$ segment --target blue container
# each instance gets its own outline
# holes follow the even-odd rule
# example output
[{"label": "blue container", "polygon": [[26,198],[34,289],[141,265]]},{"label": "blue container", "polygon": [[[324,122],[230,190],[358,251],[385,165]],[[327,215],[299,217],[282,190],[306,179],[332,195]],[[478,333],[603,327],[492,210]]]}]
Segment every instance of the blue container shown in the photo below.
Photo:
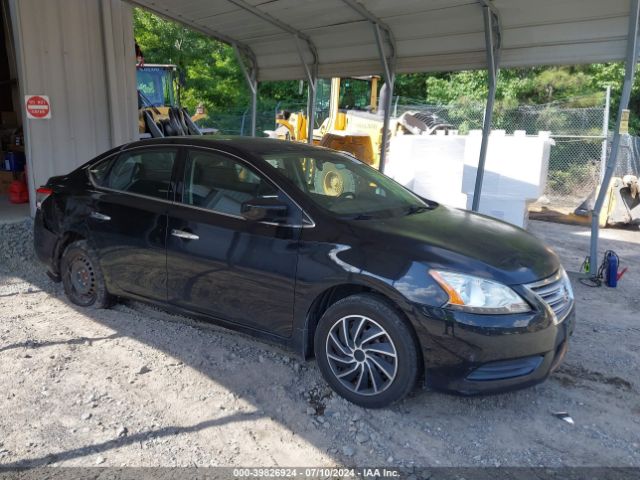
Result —
[{"label": "blue container", "polygon": [[607,254],[606,259],[606,284],[610,287],[614,288],[617,287],[617,281],[619,261],[616,254],[611,252]]},{"label": "blue container", "polygon": [[4,159],[4,169],[9,171],[16,172],[20,172],[24,171],[25,162],[25,158],[23,154],[18,152],[6,152]]}]

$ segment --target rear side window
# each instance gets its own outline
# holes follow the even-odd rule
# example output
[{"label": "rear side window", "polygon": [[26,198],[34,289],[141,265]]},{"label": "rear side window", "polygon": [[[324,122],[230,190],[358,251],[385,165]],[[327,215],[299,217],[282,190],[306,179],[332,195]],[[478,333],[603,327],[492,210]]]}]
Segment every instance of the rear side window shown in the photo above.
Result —
[{"label": "rear side window", "polygon": [[167,199],[168,195],[173,168],[177,153],[177,149],[156,149],[152,150],[127,152],[99,163],[90,170],[92,178],[96,185],[114,190],[138,194],[161,199]]}]

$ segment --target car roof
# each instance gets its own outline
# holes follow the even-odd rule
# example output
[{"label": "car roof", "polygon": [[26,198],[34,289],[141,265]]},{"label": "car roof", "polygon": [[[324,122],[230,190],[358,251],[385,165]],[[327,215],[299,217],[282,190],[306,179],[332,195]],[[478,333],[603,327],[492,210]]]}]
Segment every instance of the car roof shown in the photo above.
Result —
[{"label": "car roof", "polygon": [[230,136],[216,135],[206,135],[204,136],[181,136],[146,139],[127,144],[122,147],[123,150],[148,146],[173,144],[200,147],[214,148],[227,151],[240,151],[261,156],[259,155],[277,152],[298,152],[302,153],[306,152],[322,150],[330,150],[323,147],[309,145],[305,143],[295,142],[263,137]]}]

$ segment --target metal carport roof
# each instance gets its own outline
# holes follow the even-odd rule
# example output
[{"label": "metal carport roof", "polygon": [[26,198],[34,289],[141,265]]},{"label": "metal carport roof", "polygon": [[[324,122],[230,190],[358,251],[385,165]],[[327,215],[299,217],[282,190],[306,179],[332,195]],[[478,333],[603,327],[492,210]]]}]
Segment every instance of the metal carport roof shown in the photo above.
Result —
[{"label": "metal carport roof", "polygon": [[[367,75],[382,72],[371,22],[372,18],[388,28],[395,40],[396,72],[441,71],[486,67],[482,2],[473,0],[151,0],[130,0],[135,4],[188,25],[208,35],[243,47],[256,56],[259,80],[280,80],[304,78],[305,72],[301,64],[293,34],[299,34],[307,61],[311,61],[309,45],[318,52],[318,77]],[[630,6],[630,0],[493,0],[493,4],[500,17],[502,33],[500,67],[557,64],[593,63],[624,59]]]}]

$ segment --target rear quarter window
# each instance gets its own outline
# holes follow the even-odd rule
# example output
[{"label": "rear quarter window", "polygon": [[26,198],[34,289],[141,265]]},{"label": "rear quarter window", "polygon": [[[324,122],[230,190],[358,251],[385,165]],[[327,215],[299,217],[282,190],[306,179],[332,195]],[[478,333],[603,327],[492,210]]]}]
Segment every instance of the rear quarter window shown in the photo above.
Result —
[{"label": "rear quarter window", "polygon": [[101,161],[96,164],[89,169],[89,173],[92,180],[95,184],[100,186],[104,186],[104,182],[105,178],[109,172],[113,163],[117,157],[112,157]]},{"label": "rear quarter window", "polygon": [[153,150],[138,150],[131,152],[126,152],[98,163],[89,170],[93,182],[99,187],[161,199],[167,199],[174,165],[177,153],[177,149],[155,149]]}]

